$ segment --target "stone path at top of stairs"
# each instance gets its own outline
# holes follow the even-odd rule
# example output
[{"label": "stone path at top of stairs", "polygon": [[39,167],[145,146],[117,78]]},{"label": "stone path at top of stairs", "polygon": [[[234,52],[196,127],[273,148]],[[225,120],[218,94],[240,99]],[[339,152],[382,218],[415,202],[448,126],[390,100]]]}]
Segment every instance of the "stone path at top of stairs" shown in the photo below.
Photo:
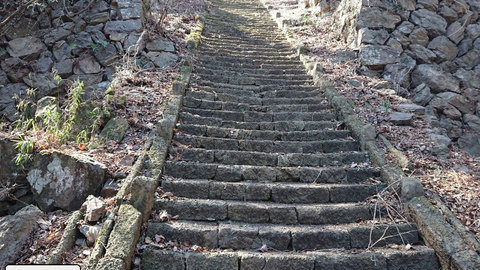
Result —
[{"label": "stone path at top of stairs", "polygon": [[[168,241],[178,241],[217,250],[217,252],[178,252],[166,249],[146,248],[143,253],[143,269],[342,269],[418,269],[427,270],[440,268],[432,249],[417,244],[411,251],[389,248],[389,244],[406,244],[420,241],[414,226],[405,224],[397,226],[379,225],[374,228],[359,222],[372,219],[373,208],[362,202],[385,186],[377,181],[378,171],[370,166],[368,154],[359,150],[359,145],[347,130],[336,130],[340,124],[320,88],[314,86],[298,58],[264,8],[255,0],[215,0],[206,21],[203,42],[199,50],[194,77],[185,97],[178,124],[164,169],[162,189],[175,195],[177,199],[158,199],[153,206],[157,211],[165,210],[172,216],[179,215],[180,219],[169,223],[149,223],[145,234],[152,239],[161,234]],[[365,251],[371,242],[383,237],[372,251]],[[268,247],[269,252],[259,253],[257,249]]]}]

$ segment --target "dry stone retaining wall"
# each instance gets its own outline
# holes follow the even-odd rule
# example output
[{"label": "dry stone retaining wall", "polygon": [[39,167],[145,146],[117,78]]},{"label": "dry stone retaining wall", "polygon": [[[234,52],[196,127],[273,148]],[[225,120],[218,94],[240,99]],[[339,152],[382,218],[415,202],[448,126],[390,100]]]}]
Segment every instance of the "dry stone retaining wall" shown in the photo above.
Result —
[{"label": "dry stone retaining wall", "polygon": [[362,65],[361,72],[368,75],[379,76],[390,81],[399,95],[410,96],[415,103],[426,107],[427,119],[435,128],[433,132],[435,136],[444,138],[445,135],[457,142],[461,148],[473,155],[480,155],[480,104],[480,23],[479,19],[480,1],[474,0],[345,0],[341,1],[321,1],[315,4],[326,6],[338,6],[335,13],[341,34],[351,47],[359,50],[359,58]]},{"label": "dry stone retaining wall", "polygon": [[[37,99],[47,96],[56,96],[64,93],[65,89],[56,83],[52,74],[53,69],[64,79],[75,80],[79,79],[85,83],[85,99],[101,98],[115,72],[115,66],[120,64],[125,53],[135,53],[135,46],[142,33],[145,22],[142,0],[96,0],[88,7],[89,1],[77,0],[66,11],[61,1],[44,1],[44,4],[27,9],[25,13],[12,23],[0,37],[0,117],[9,121],[15,121],[15,101],[11,98],[16,95],[24,98],[27,88],[37,88]],[[144,67],[164,67],[178,60],[173,43],[162,39],[148,40],[139,46],[137,63]],[[75,15],[86,8],[85,12]]]}]

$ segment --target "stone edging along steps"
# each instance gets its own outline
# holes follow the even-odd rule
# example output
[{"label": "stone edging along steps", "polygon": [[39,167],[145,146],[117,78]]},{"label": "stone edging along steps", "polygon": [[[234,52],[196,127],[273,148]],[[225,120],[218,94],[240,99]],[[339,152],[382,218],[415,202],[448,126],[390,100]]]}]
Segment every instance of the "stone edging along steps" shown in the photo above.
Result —
[{"label": "stone edging along steps", "polygon": [[[231,250],[226,252],[179,252],[146,248],[143,254],[143,269],[438,269],[439,265],[432,249],[416,245],[415,250],[403,251],[383,247],[370,252],[339,252],[338,248],[348,251],[369,246],[369,227],[356,225],[355,218],[367,219],[373,216],[368,206],[358,203],[371,194],[372,186],[364,180],[381,176],[387,184],[400,183],[402,197],[408,200],[415,223],[427,244],[434,249],[444,269],[475,269],[479,256],[467,246],[455,230],[444,221],[441,214],[425,199],[417,181],[404,177],[398,167],[386,163],[376,145],[374,127],[364,125],[355,117],[352,105],[317,74],[310,80],[275,84],[261,76],[238,80],[235,74],[257,70],[298,74],[302,63],[292,50],[292,57],[280,56],[267,63],[246,59],[236,63],[235,58],[217,59],[211,55],[198,62],[208,70],[223,70],[230,79],[220,82],[204,73],[189,82],[193,66],[187,62],[172,89],[173,93],[166,105],[164,118],[157,126],[156,133],[145,147],[145,151],[117,197],[118,211],[104,227],[94,250],[100,250],[91,260],[90,269],[129,269],[142,223],[148,219],[151,208],[168,210],[169,214],[179,214],[181,220],[173,223],[149,223],[145,234],[153,239],[158,234],[170,240]],[[218,1],[211,5],[215,11],[206,16],[205,43],[197,49],[204,24],[200,24],[187,46],[198,52],[230,53],[234,51],[255,52],[252,54],[274,53],[279,49],[287,53],[290,45],[276,32],[274,23],[259,16],[267,14],[265,9],[253,0]],[[331,104],[336,114],[347,126],[355,140],[343,137],[343,131],[333,132],[329,142],[323,138],[298,137],[297,131],[318,131],[328,126],[328,119],[311,118],[319,107],[309,108],[307,104]],[[360,150],[366,150],[373,165],[380,167],[379,171],[367,165],[360,174],[348,166],[350,159],[340,159],[333,165],[321,158],[341,150],[356,156],[353,146]],[[398,227],[405,240],[386,230],[393,237],[380,241],[380,245],[418,241],[419,235],[407,225]],[[153,199],[162,168],[167,176],[162,182],[162,188],[182,197],[177,200]],[[177,145],[192,145],[180,155],[180,160],[166,160],[172,136]],[[322,91],[316,99],[308,94],[314,81]],[[261,247],[264,243],[272,250],[266,253],[252,252]],[[186,90],[188,84],[199,87],[201,91]],[[173,131],[178,119],[182,122],[174,136]],[[372,234],[382,236],[382,228],[377,228]],[[249,36],[244,33],[255,28],[257,33]],[[289,98],[288,91],[296,94],[296,98]],[[171,154],[180,149],[170,148]],[[359,197],[353,199],[348,192]],[[262,50],[255,51],[262,44]]]}]

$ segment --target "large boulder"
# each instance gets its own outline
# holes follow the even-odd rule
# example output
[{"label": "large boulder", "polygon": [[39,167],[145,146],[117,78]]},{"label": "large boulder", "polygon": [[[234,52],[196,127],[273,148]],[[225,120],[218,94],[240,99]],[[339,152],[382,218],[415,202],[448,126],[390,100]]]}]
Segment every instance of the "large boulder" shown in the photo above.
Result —
[{"label": "large boulder", "polygon": [[37,203],[40,208],[45,211],[49,211],[55,208],[59,208],[71,211],[79,209],[82,204],[88,195],[95,194],[99,192],[105,180],[106,166],[85,156],[76,154],[68,154],[60,152],[54,152],[50,153],[41,153],[34,156],[32,163],[32,168],[27,175],[27,179],[30,184]]},{"label": "large boulder", "polygon": [[420,9],[412,12],[410,19],[413,23],[421,27],[425,28],[428,32],[430,37],[435,37],[443,34],[446,32],[447,22],[444,18],[432,11],[425,9]]},{"label": "large boulder", "polygon": [[386,64],[392,64],[397,62],[400,55],[399,51],[395,49],[388,46],[382,45],[364,45],[361,49],[359,56],[361,63],[366,66],[373,69],[379,69],[383,68]]},{"label": "large boulder", "polygon": [[23,208],[14,215],[7,216],[0,218],[0,269],[5,269],[6,265],[14,263],[18,258],[24,246],[30,239],[30,235],[37,227],[37,220],[41,217],[42,213],[38,208],[32,205],[30,205]]},{"label": "large boulder", "polygon": [[448,91],[455,92],[460,92],[459,81],[450,74],[445,72],[437,65],[423,64],[419,64],[415,69],[412,74],[412,86],[415,87],[423,83],[429,87],[432,92],[436,93]]}]

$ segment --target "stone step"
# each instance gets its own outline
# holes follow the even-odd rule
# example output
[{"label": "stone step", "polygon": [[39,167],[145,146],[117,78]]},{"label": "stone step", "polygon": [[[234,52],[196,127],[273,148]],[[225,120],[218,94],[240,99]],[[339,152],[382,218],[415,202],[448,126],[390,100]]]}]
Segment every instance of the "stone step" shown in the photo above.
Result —
[{"label": "stone step", "polygon": [[198,54],[206,56],[210,56],[233,57],[250,57],[254,56],[273,57],[298,57],[297,53],[293,50],[283,51],[276,51],[246,50],[228,50],[208,48],[202,46],[200,50],[199,48]]},{"label": "stone step", "polygon": [[[235,85],[259,85],[257,86],[266,85],[271,85],[273,84],[289,86],[294,86],[311,85],[310,77],[309,79],[308,76],[303,76],[303,78],[273,78],[258,77],[238,76],[214,75],[205,75],[197,74],[195,78],[196,81],[200,81],[199,84],[204,85],[218,85],[218,83],[230,84]],[[289,95],[293,96],[296,95],[301,95],[300,93],[290,92]]]},{"label": "stone step", "polygon": [[274,69],[278,70],[293,69],[299,69],[303,67],[303,66],[296,64],[273,64],[267,63],[247,64],[225,63],[226,62],[221,63],[217,62],[205,62],[207,61],[197,64],[206,68],[218,68],[220,67],[226,70],[235,69],[259,69],[264,70],[262,69],[269,70]]},{"label": "stone step", "polygon": [[[280,40],[268,40],[261,36],[253,36],[249,38],[242,39],[233,37],[229,37],[225,35],[218,37],[214,35],[205,35],[202,37],[202,41],[214,45],[229,45],[233,47],[236,46],[262,46],[268,48],[278,48],[282,49],[291,48],[288,42]],[[279,35],[274,35],[275,38]]]},{"label": "stone step", "polygon": [[231,78],[238,79],[259,80],[260,82],[263,80],[268,80],[266,84],[271,84],[271,80],[275,80],[282,81],[286,80],[299,81],[310,80],[313,78],[309,75],[304,74],[302,75],[297,74],[291,75],[285,74],[275,75],[253,74],[249,74],[233,72],[228,71],[214,72],[208,72],[196,70],[195,74],[199,77],[204,79],[215,80],[219,79],[220,80],[226,78],[233,79]]},{"label": "stone step", "polygon": [[230,89],[227,94],[222,92],[224,88],[219,88],[217,92],[212,92],[216,90],[207,89],[199,91],[190,91],[190,90],[186,92],[186,97],[192,97],[198,99],[209,101],[232,102],[244,103],[246,104],[263,106],[286,105],[292,105],[309,104],[313,105],[320,104],[327,104],[328,102],[323,95],[320,94],[316,96],[305,98],[262,98],[254,95],[248,96],[241,96],[230,94]]},{"label": "stone step", "polygon": [[188,147],[212,149],[227,150],[250,151],[273,153],[329,153],[345,151],[359,151],[359,143],[354,140],[335,140],[313,141],[285,141],[251,140],[241,140],[226,138],[214,138],[190,135],[186,136],[178,133],[174,135],[173,140]]},{"label": "stone step", "polygon": [[376,194],[385,188],[386,184],[319,184],[287,183],[235,182],[221,182],[197,179],[171,179],[165,176],[161,184],[163,191],[167,192],[171,192],[178,197],[184,197],[196,199],[214,199],[248,201],[270,201],[280,203],[303,203],[307,204],[318,203],[342,203],[363,202],[369,197]]},{"label": "stone step", "polygon": [[328,140],[345,139],[350,137],[350,131],[346,130],[321,130],[299,131],[285,131],[263,130],[236,129],[202,125],[183,124],[178,126],[178,130],[185,135],[192,135],[209,137],[214,138],[227,138],[241,140],[252,140],[275,141],[315,141]]},{"label": "stone step", "polygon": [[292,224],[316,225],[354,223],[360,220],[369,220],[373,218],[371,211],[371,207],[362,203],[324,204],[303,204],[291,203],[287,204],[268,202],[253,202],[225,200],[197,199],[178,198],[173,200],[167,199],[159,199],[154,202],[154,209],[159,211],[166,210],[170,215],[174,216],[178,215],[181,220],[204,221],[228,221],[255,223]]},{"label": "stone step", "polygon": [[202,43],[200,47],[199,48],[199,54],[203,54],[203,52],[215,52],[238,53],[242,53],[244,52],[249,53],[249,52],[262,54],[263,53],[275,55],[275,53],[283,54],[287,54],[288,55],[296,53],[296,50],[295,50],[290,47],[282,49],[277,48],[275,49],[270,48],[261,46],[253,47],[255,48],[248,49],[237,47],[232,48],[228,47],[220,46],[213,46],[210,44],[206,43]]},{"label": "stone step", "polygon": [[219,67],[206,69],[206,68],[199,66],[198,65],[195,69],[197,73],[215,74],[219,73],[224,72],[232,74],[235,74],[239,76],[245,75],[249,76],[274,75],[286,75],[290,76],[295,75],[304,75],[306,74],[305,70],[297,69],[289,69],[285,70],[277,69],[268,70],[264,69],[240,69],[236,70],[220,68]]},{"label": "stone step", "polygon": [[354,164],[368,162],[368,154],[364,152],[347,152],[335,153],[313,154],[297,154],[293,153],[289,154],[271,153],[247,151],[217,150],[208,150],[200,148],[190,148],[172,147],[169,152],[176,160],[207,163],[213,163],[231,165],[252,165],[271,166],[292,167],[297,166],[322,167]]},{"label": "stone step", "polygon": [[196,245],[212,249],[217,248],[239,250],[254,250],[266,245],[274,250],[283,251],[304,251],[324,249],[352,249],[369,247],[370,237],[373,242],[380,240],[377,245],[378,247],[390,244],[404,244],[418,241],[418,234],[414,226],[406,224],[399,224],[395,226],[381,225],[373,227],[366,225],[350,224],[331,226],[298,225],[294,226],[288,226],[264,224],[224,223],[185,221],[179,221],[171,223],[152,223],[148,224],[146,235],[154,240],[156,235],[162,235],[168,241],[189,242],[190,245]]},{"label": "stone step", "polygon": [[203,117],[208,117],[220,119],[229,121],[250,122],[267,122],[290,121],[321,121],[336,120],[336,115],[329,110],[325,110],[320,112],[285,112],[267,113],[251,111],[242,112],[234,111],[212,110],[183,107],[182,110],[184,112]]},{"label": "stone step", "polygon": [[192,252],[174,251],[170,249],[155,249],[149,246],[143,251],[142,270],[169,270],[176,269],[180,270],[193,269],[224,270],[255,270],[259,269],[268,270],[357,270],[362,269],[367,270],[439,270],[440,266],[434,250],[421,246],[414,246],[414,248],[406,251],[395,249],[380,248],[368,251],[356,252],[345,252],[340,250],[328,251],[294,252],[283,252],[271,250],[267,252],[249,251],[198,252]]},{"label": "stone step", "polygon": [[286,68],[297,68],[301,67],[302,63],[297,60],[280,60],[276,59],[272,60],[245,60],[239,61],[235,58],[230,60],[217,58],[207,58],[203,59],[199,59],[199,65],[205,66],[210,65],[210,66],[225,67],[225,68],[232,67],[255,68],[261,68],[265,67],[272,68],[272,67],[285,69]]},{"label": "stone step", "polygon": [[274,60],[281,64],[284,63],[286,64],[291,63],[297,64],[301,63],[297,55],[285,56],[278,55],[276,56],[270,55],[265,55],[258,53],[251,55],[246,54],[242,55],[241,54],[235,55],[227,55],[215,54],[213,55],[203,54],[197,58],[201,61],[199,62],[208,61],[230,61],[238,63],[252,63],[268,61],[272,61]]},{"label": "stone step", "polygon": [[326,110],[332,108],[327,104],[295,104],[275,105],[267,106],[255,105],[251,105],[246,103],[230,102],[215,101],[199,99],[189,96],[184,97],[183,106],[190,108],[210,109],[215,110],[235,111],[242,112],[250,111],[261,112],[270,112],[274,113],[279,112],[316,112]]},{"label": "stone step", "polygon": [[344,166],[328,167],[323,168],[309,167],[277,167],[263,166],[241,165],[226,165],[211,163],[202,163],[182,161],[165,161],[163,173],[171,177],[189,179],[210,179],[218,181],[237,182],[246,180],[259,181],[286,182],[319,183],[359,183],[373,179],[379,175],[379,171],[370,167],[357,167],[353,168]]},{"label": "stone step", "polygon": [[250,78],[245,76],[241,77],[234,77],[211,75],[206,75],[204,76],[196,76],[195,80],[199,85],[210,86],[217,86],[220,84],[228,84],[240,86],[245,85],[258,85],[256,86],[269,85],[294,86],[313,85],[310,79],[300,79],[296,80],[280,79],[255,78]]},{"label": "stone step", "polygon": [[180,113],[180,123],[178,123],[178,128],[182,125],[196,125],[203,126],[201,125],[214,126],[228,128],[252,130],[264,130],[287,131],[306,131],[326,129],[332,129],[340,124],[339,122],[329,121],[289,121],[267,122],[248,122],[226,121],[216,118],[196,116],[188,113]]},{"label": "stone step", "polygon": [[[289,92],[315,92],[319,96],[321,96],[324,101],[327,101],[321,90],[317,86],[307,85],[294,86],[286,85],[278,85],[274,84],[264,85],[238,85],[234,84],[218,83],[214,86],[203,85],[199,84],[200,82],[195,78],[193,78],[190,84],[194,91],[207,92],[214,95],[219,93],[223,93],[238,96],[237,93],[238,92],[250,91],[250,95],[254,94],[259,95],[266,95],[272,92],[286,91]],[[190,89],[186,92],[193,92]]]}]

